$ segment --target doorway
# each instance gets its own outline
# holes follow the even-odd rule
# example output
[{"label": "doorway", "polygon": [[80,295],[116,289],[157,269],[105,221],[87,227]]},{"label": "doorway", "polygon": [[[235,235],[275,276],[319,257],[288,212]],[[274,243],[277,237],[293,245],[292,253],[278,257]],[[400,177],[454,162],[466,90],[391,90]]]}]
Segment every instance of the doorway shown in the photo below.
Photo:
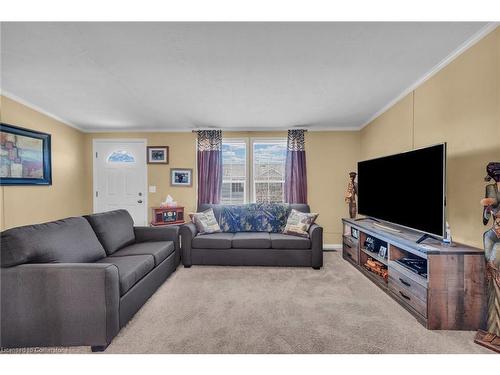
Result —
[{"label": "doorway", "polygon": [[94,213],[102,212],[119,209],[126,209],[132,217],[136,226],[147,226],[147,176],[146,149],[147,141],[143,139],[93,139],[93,209]]}]

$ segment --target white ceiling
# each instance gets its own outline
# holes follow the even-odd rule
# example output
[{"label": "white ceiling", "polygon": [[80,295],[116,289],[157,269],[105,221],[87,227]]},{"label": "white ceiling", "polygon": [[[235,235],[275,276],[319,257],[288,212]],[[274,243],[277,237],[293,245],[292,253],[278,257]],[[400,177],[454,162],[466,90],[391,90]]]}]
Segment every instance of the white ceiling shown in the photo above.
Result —
[{"label": "white ceiling", "polygon": [[86,131],[122,130],[186,130],[211,127],[236,130],[262,130],[285,129],[295,126],[335,130],[359,128],[452,55],[476,39],[492,26],[484,23],[110,23],[1,23],[1,88],[6,95],[17,98]]}]

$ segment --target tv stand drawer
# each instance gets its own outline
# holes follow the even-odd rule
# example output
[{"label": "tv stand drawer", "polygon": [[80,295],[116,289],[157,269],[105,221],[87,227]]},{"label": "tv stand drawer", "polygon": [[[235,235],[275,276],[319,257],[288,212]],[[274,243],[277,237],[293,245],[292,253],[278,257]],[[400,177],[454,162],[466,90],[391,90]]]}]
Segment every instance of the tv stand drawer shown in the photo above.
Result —
[{"label": "tv stand drawer", "polygon": [[427,303],[419,298],[405,287],[400,287],[400,285],[395,282],[393,278],[389,278],[389,288],[392,293],[397,297],[399,301],[408,306],[427,319]]},{"label": "tv stand drawer", "polygon": [[393,267],[389,267],[389,282],[398,288],[407,291],[416,297],[424,302],[427,302],[427,289],[415,281],[403,274],[399,272]]},{"label": "tv stand drawer", "polygon": [[343,257],[357,264],[358,262],[358,253],[357,248],[352,246],[351,244],[344,242],[343,245]]}]

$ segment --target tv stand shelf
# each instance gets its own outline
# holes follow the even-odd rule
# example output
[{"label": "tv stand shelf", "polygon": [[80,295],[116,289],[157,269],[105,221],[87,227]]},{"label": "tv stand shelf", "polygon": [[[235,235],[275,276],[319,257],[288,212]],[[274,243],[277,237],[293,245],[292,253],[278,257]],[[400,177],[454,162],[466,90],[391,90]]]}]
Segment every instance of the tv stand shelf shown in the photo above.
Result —
[{"label": "tv stand shelf", "polygon": [[[407,310],[422,324],[429,329],[466,330],[477,330],[485,327],[486,309],[485,283],[484,278],[485,271],[484,250],[460,244],[445,245],[435,239],[428,239],[425,244],[415,242],[420,238],[421,234],[407,229],[387,230],[371,220],[363,220],[343,219],[344,230],[342,254],[344,258]],[[387,244],[387,255],[383,258],[365,248],[364,242],[368,236]],[[380,266],[387,270],[385,278],[364,266],[367,260],[378,261]],[[414,263],[419,264],[418,272],[412,269]]]},{"label": "tv stand shelf", "polygon": [[388,263],[387,259],[380,257],[378,254],[370,252],[370,251],[360,246],[360,250],[375,260],[376,260],[387,266],[388,264]]}]

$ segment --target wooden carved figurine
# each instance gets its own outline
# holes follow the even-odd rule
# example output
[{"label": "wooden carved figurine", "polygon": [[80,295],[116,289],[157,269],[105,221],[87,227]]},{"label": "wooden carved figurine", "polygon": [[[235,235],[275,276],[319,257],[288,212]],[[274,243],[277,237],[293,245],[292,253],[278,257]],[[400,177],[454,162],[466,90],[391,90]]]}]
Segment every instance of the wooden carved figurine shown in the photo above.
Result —
[{"label": "wooden carved figurine", "polygon": [[357,213],[357,208],[356,199],[357,191],[358,187],[356,182],[355,181],[357,174],[356,172],[350,172],[349,175],[349,181],[346,192],[345,197],[345,201],[349,206],[349,212],[350,218],[355,218]]},{"label": "wooden carved figurine", "polygon": [[480,201],[483,206],[483,224],[487,225],[491,218],[493,222],[492,227],[484,233],[483,237],[485,253],[486,267],[486,274],[488,290],[487,332],[481,331],[478,332],[475,342],[498,352],[500,352],[500,162],[492,162],[487,165],[487,172],[486,181],[494,180],[494,183],[488,184],[486,188],[485,198]]}]

